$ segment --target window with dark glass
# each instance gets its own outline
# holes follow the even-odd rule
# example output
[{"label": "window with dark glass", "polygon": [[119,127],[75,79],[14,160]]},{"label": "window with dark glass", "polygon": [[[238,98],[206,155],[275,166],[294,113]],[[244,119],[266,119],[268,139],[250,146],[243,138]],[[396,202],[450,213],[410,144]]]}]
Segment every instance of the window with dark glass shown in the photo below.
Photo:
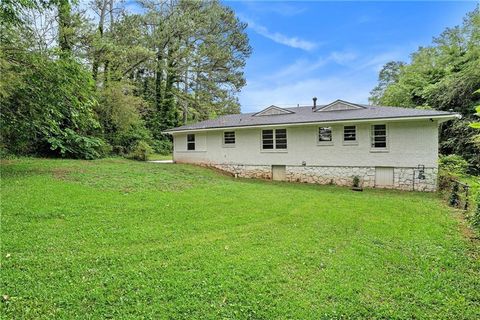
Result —
[{"label": "window with dark glass", "polygon": [[348,142],[352,142],[356,141],[356,126],[344,126],[344,141]]},{"label": "window with dark glass", "polygon": [[287,149],[287,130],[285,129],[270,129],[266,130],[262,130],[262,149],[268,150],[277,149]]},{"label": "window with dark glass", "polygon": [[287,149],[287,133],[286,129],[276,129],[275,132],[275,148],[278,149]]},{"label": "window with dark glass", "polygon": [[235,133],[234,131],[230,131],[228,132],[224,132],[224,144],[228,144],[230,145],[235,144]]},{"label": "window with dark glass", "polygon": [[385,123],[380,125],[372,125],[371,128],[371,147],[374,148],[386,148],[387,146],[387,131]]},{"label": "window with dark glass", "polygon": [[274,149],[274,142],[273,138],[274,130],[262,130],[262,148],[265,149]]},{"label": "window with dark glass", "polygon": [[332,132],[331,127],[320,127],[319,130],[319,142],[332,141]]},{"label": "window with dark glass", "polygon": [[187,134],[187,150],[195,150],[195,134]]}]

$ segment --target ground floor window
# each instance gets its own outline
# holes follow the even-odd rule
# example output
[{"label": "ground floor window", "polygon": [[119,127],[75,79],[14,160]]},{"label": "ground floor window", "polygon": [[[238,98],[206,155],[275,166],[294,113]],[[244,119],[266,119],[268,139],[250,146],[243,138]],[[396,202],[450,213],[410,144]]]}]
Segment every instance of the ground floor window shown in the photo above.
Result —
[{"label": "ground floor window", "polygon": [[356,137],[356,126],[344,126],[344,141],[347,142],[354,142],[357,140]]},{"label": "ground floor window", "polygon": [[287,149],[287,130],[285,129],[265,129],[267,130],[262,130],[262,149],[266,150],[283,149]]},{"label": "ground floor window", "polygon": [[371,128],[371,147],[374,148],[378,148],[383,149],[387,148],[387,129],[385,124],[381,124],[377,125],[372,125]]},{"label": "ground floor window", "polygon": [[187,150],[195,150],[195,134],[187,134]]},{"label": "ground floor window", "polygon": [[235,143],[235,132],[233,131],[227,131],[225,132],[224,133],[224,141],[223,141],[225,145],[234,145]]},{"label": "ground floor window", "polygon": [[321,142],[331,142],[332,140],[332,131],[331,127],[320,127],[319,129],[319,133],[318,137],[319,137],[318,141]]}]

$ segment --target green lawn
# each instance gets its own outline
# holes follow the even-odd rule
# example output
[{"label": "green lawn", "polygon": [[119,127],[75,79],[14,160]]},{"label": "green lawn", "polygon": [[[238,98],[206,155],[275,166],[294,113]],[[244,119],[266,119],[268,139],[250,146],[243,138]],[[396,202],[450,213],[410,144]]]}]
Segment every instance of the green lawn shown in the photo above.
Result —
[{"label": "green lawn", "polygon": [[118,159],[91,161],[23,159],[2,162],[1,219],[1,319],[101,318],[206,319],[328,319],[344,318],[423,319],[478,319],[480,315],[480,267],[478,243],[467,239],[460,215],[444,205],[435,194],[377,190],[354,192],[346,188],[236,179],[221,175],[215,171],[188,165],[144,163]]}]

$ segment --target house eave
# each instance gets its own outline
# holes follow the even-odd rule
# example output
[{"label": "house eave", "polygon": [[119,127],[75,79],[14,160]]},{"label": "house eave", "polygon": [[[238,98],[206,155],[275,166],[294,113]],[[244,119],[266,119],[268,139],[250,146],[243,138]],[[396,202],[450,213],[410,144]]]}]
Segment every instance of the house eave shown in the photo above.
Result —
[{"label": "house eave", "polygon": [[337,123],[354,123],[377,122],[390,122],[405,121],[426,120],[437,121],[440,123],[456,118],[461,119],[461,114],[447,114],[445,115],[439,115],[396,117],[371,118],[359,119],[343,119],[339,120],[317,121],[313,121],[289,123],[256,124],[254,125],[230,126],[203,128],[181,129],[172,129],[161,132],[165,134],[183,133],[205,131],[216,131],[228,129],[232,130],[237,129],[259,128],[274,127],[290,127],[310,125],[317,125]]}]

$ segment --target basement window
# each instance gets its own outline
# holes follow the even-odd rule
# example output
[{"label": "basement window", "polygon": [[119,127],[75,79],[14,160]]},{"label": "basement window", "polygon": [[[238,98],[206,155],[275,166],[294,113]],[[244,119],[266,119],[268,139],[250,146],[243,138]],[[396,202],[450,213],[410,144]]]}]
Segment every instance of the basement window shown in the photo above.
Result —
[{"label": "basement window", "polygon": [[265,150],[287,150],[287,129],[268,129],[266,130],[262,130],[262,149]]},{"label": "basement window", "polygon": [[374,149],[386,149],[387,147],[387,129],[385,124],[379,124],[377,125],[372,125],[371,128],[371,147]]},{"label": "basement window", "polygon": [[233,131],[226,131],[225,133],[224,131],[223,141],[224,145],[228,145],[233,146],[235,143],[235,132]]},{"label": "basement window", "polygon": [[195,151],[195,134],[187,134],[187,150],[193,151],[194,149]]}]

